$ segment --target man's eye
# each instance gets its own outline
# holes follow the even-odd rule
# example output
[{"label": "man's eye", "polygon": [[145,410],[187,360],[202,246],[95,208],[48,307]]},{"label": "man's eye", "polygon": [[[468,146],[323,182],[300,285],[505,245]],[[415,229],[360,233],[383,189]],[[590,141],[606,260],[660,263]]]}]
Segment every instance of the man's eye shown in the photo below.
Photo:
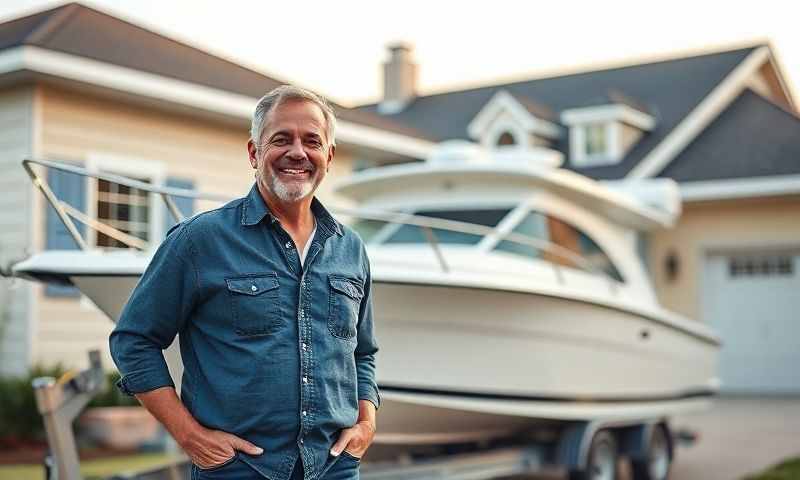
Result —
[{"label": "man's eye", "polygon": [[289,142],[290,141],[286,138],[275,138],[277,139],[273,139],[272,143],[275,145],[279,146],[283,146],[288,144]]}]

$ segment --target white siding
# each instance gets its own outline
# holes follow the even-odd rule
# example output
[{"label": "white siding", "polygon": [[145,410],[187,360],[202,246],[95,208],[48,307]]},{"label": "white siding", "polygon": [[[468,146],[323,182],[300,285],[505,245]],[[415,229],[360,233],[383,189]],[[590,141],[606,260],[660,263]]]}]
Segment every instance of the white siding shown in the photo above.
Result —
[{"label": "white siding", "polygon": [[[32,187],[20,163],[23,158],[31,155],[33,147],[33,107],[34,91],[32,87],[9,89],[0,92],[0,193],[0,263],[5,269],[11,261],[20,259],[28,253],[31,242],[31,230],[30,226]],[[0,283],[0,374],[21,374],[26,371],[30,357],[30,333],[29,316],[32,286],[26,281],[2,279]]]}]

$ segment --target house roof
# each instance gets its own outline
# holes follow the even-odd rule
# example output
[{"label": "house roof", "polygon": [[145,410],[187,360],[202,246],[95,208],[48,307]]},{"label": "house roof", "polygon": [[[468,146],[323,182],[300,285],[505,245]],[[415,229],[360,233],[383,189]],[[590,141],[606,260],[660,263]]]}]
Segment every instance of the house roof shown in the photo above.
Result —
[{"label": "house roof", "polygon": [[[34,46],[193,83],[251,97],[258,98],[270,90],[286,82],[250,69],[118,18],[77,3],[69,3],[55,8],[5,22],[0,24],[0,50],[23,46]],[[355,110],[333,104],[338,118],[421,139],[432,138],[409,125],[404,125],[370,112]]]},{"label": "house roof", "polygon": [[[517,98],[533,99],[557,112],[595,104],[597,98],[609,97],[609,92],[624,92],[626,103],[633,103],[656,118],[656,127],[642,138],[619,164],[586,168],[565,167],[598,179],[622,178],[657,145],[737,66],[752,52],[763,45],[755,45],[746,48],[655,62],[482,87],[417,97],[400,112],[384,116],[390,119],[430,133],[439,139],[468,139],[467,125],[498,90],[506,90]],[[553,146],[568,157],[569,138],[565,135]],[[377,113],[377,104],[360,106],[363,111]],[[616,98],[624,94],[614,93]]]},{"label": "house roof", "polygon": [[751,90],[746,89],[696,138],[657,176],[668,177],[680,182],[732,179],[795,174],[800,174],[800,118]]},{"label": "house roof", "polygon": [[588,99],[583,106],[586,107],[608,105],[625,105],[647,114],[652,114],[652,113],[645,103],[631,97],[616,89],[612,89],[599,95],[596,97]]},{"label": "house roof", "polygon": [[529,98],[518,95],[511,95],[529,112],[536,117],[542,119],[550,121],[557,121],[557,117],[552,109]]}]

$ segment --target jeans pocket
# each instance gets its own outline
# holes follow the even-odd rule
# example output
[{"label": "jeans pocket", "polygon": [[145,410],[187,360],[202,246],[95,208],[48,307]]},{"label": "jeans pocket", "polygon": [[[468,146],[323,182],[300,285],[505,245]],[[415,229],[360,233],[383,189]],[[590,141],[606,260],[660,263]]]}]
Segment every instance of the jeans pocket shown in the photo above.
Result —
[{"label": "jeans pocket", "polygon": [[272,333],[279,328],[281,322],[279,288],[277,273],[251,274],[226,278],[226,282],[231,305],[231,312],[236,333],[243,336],[249,336],[264,335]]},{"label": "jeans pocket", "polygon": [[343,458],[346,458],[350,460],[355,462],[360,463],[361,459],[360,457],[356,457],[356,456],[350,453],[345,450],[343,450],[341,454]]},{"label": "jeans pocket", "polygon": [[330,333],[334,336],[345,339],[350,339],[355,338],[359,312],[363,295],[363,288],[359,281],[343,277],[330,275],[329,278],[329,312],[328,325]]}]

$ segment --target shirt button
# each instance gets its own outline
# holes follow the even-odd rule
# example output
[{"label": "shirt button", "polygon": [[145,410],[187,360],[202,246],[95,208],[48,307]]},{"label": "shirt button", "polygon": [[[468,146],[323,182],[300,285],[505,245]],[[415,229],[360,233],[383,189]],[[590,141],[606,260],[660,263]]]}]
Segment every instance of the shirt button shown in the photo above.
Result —
[{"label": "shirt button", "polygon": [[303,410],[302,413],[303,416],[307,416],[307,411],[305,410]]},{"label": "shirt button", "polygon": [[291,242],[289,241],[287,241],[285,245],[286,248],[289,249],[292,247]]},{"label": "shirt button", "polygon": [[302,348],[304,351],[307,350],[307,345],[306,343],[302,343]]},{"label": "shirt button", "polygon": [[300,438],[300,444],[303,444],[304,442],[303,438]]},{"label": "shirt button", "polygon": [[306,384],[308,383],[308,377],[306,376],[305,375],[302,379],[303,383]]},{"label": "shirt button", "polygon": [[256,285],[252,285],[251,288],[252,291],[254,292],[258,290],[258,287]]}]

